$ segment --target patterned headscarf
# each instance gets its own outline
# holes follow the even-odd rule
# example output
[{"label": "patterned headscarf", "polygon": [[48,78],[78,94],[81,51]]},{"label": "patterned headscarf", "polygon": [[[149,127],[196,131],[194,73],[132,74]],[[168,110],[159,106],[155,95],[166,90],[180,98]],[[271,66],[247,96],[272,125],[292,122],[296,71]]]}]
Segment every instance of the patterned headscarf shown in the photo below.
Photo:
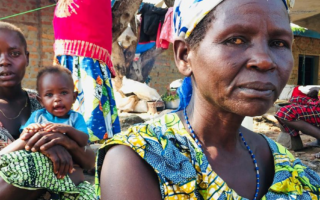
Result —
[{"label": "patterned headscarf", "polygon": [[[175,0],[174,9],[174,18],[173,20],[175,35],[179,37],[185,38],[185,39],[189,37],[191,33],[200,21],[212,10],[224,0]],[[292,7],[293,7],[295,0],[281,0],[283,1],[285,5],[287,10]]]}]

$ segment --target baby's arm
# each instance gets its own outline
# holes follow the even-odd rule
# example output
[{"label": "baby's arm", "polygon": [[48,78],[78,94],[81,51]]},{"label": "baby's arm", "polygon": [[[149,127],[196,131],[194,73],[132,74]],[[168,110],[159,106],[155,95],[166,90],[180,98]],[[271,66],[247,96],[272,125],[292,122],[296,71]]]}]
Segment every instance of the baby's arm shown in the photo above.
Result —
[{"label": "baby's arm", "polygon": [[63,124],[59,124],[49,123],[45,125],[44,131],[51,132],[58,132],[64,134],[66,134],[69,138],[73,140],[81,147],[83,147],[87,145],[88,141],[89,138],[87,134],[81,131],[80,131],[69,125]]}]

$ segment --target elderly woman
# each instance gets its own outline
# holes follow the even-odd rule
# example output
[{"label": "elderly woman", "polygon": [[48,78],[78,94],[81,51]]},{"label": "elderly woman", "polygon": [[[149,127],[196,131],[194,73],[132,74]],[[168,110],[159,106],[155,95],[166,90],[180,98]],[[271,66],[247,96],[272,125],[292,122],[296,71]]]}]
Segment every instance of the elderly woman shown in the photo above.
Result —
[{"label": "elderly woman", "polygon": [[101,199],[106,200],[131,199],[255,199],[319,199],[320,177],[292,156],[286,149],[263,135],[254,133],[242,127],[241,123],[245,116],[261,115],[266,112],[277,98],[288,80],[293,65],[292,46],[293,38],[287,9],[290,5],[287,1],[275,0],[262,1],[252,0],[204,0],[200,1],[188,0],[176,0],[174,10],[174,23],[177,37],[174,42],[174,58],[180,73],[192,79],[192,96],[188,106],[176,113],[166,115],[154,122],[138,125],[106,142],[99,154],[97,169],[102,171],[97,174],[100,180],[98,189]]}]

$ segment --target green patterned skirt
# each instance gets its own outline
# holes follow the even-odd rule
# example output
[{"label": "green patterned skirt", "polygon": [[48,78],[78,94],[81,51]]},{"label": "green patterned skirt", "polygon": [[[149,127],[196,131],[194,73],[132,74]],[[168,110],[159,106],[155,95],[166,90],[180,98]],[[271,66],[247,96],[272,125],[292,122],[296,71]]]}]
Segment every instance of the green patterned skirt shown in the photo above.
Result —
[{"label": "green patterned skirt", "polygon": [[16,187],[23,189],[30,190],[45,189],[50,193],[49,198],[47,193],[46,197],[42,197],[42,199],[46,199],[75,200],[95,200],[95,193],[94,188],[91,184],[87,182],[83,182],[77,186],[76,186],[68,176],[62,179],[58,179],[53,172],[53,165],[50,159],[42,154],[37,152],[34,153],[23,150],[6,154],[1,156],[0,161],[0,175],[7,183],[11,184]]}]

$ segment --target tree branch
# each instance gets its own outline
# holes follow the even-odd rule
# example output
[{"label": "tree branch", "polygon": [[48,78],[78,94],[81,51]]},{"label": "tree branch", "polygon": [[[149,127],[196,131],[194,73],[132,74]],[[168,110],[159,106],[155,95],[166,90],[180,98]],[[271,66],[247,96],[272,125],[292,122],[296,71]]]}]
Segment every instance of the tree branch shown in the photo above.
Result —
[{"label": "tree branch", "polygon": [[113,24],[112,29],[113,36],[111,37],[114,43],[121,34],[127,27],[130,22],[135,15],[142,1],[143,0],[120,0],[116,1],[112,9]]}]

